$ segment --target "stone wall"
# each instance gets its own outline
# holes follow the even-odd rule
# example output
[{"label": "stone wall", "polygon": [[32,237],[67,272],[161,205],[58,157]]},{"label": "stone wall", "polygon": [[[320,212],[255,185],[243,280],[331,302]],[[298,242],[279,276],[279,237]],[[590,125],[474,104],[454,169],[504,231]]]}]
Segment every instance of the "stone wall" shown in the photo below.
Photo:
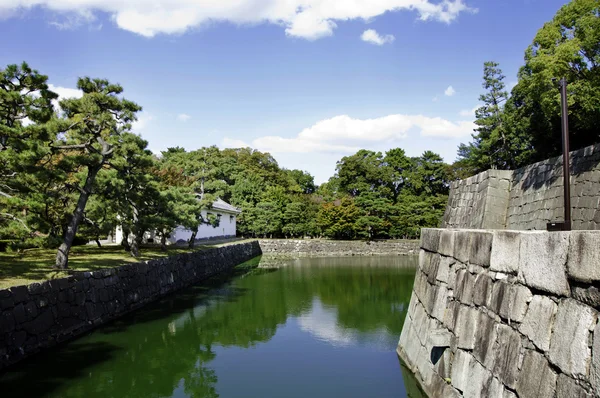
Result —
[{"label": "stone wall", "polygon": [[312,257],[345,256],[378,255],[394,255],[417,254],[419,249],[419,240],[370,241],[372,242],[360,241],[346,241],[315,239],[264,239],[259,241],[263,254],[270,255],[297,257],[311,256]]},{"label": "stone wall", "polygon": [[421,236],[420,258],[410,305],[397,350],[400,357],[415,374],[427,394],[432,397],[503,397],[538,398],[595,397],[600,395],[600,326],[598,322],[600,269],[600,231],[547,232],[543,231],[492,231],[424,229]]},{"label": "stone wall", "polygon": [[42,349],[72,338],[168,294],[230,269],[239,264],[261,254],[257,240],[206,250],[91,272],[83,272],[67,277],[40,283],[0,290],[0,369],[16,362]]},{"label": "stone wall", "polygon": [[[564,219],[562,161],[562,156],[540,162],[512,171],[490,170],[470,178],[452,183],[449,199],[442,226],[450,228],[506,229],[529,230],[545,230],[548,222],[562,221]],[[600,230],[600,143],[571,153],[571,177],[572,227],[577,230]]]}]

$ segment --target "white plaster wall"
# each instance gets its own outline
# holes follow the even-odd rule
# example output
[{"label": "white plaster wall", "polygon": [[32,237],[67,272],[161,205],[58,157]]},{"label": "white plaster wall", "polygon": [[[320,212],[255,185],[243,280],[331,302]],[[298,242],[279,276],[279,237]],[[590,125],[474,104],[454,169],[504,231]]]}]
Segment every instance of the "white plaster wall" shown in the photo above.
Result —
[{"label": "white plaster wall", "polygon": [[[220,211],[213,210],[209,212],[220,217],[220,223],[218,227],[214,227],[211,225],[204,224],[200,225],[196,238],[197,239],[203,239],[227,236],[236,236],[236,224],[237,220],[236,215]],[[171,235],[169,241],[173,243],[181,240],[188,241],[192,234],[191,231],[182,227],[178,227]],[[202,211],[202,216],[206,219],[207,215],[207,211]]]}]

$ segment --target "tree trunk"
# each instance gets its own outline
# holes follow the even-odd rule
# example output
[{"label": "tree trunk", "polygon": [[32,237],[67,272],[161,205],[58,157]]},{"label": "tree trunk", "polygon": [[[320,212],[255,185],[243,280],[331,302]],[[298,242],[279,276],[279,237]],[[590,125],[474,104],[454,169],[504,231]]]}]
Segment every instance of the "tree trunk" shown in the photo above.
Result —
[{"label": "tree trunk", "polygon": [[96,237],[95,241],[98,247],[102,247],[99,239],[97,238]]},{"label": "tree trunk", "polygon": [[122,247],[123,247],[125,251],[129,252],[131,249],[128,238],[129,238],[130,232],[130,230],[125,228],[123,228],[123,235],[121,243],[120,243]]},{"label": "tree trunk", "polygon": [[92,189],[96,176],[100,169],[101,168],[97,166],[92,168],[88,168],[88,172],[85,184],[80,194],[75,211],[65,234],[63,243],[59,246],[56,257],[55,268],[62,269],[68,269],[68,256],[79,225],[82,219],[89,196],[91,195]]},{"label": "tree trunk", "polygon": [[166,234],[163,230],[163,233],[161,235],[161,251],[165,252],[167,251],[166,244]]},{"label": "tree trunk", "polygon": [[195,241],[197,234],[197,229],[193,230],[192,229],[192,234],[190,238],[188,243],[188,247],[189,249],[193,249],[194,247]]},{"label": "tree trunk", "polygon": [[141,234],[139,230],[139,222],[138,211],[136,207],[132,205],[132,210],[133,220],[131,232],[132,236],[132,242],[130,248],[130,254],[134,257],[139,257],[139,247],[141,240]]}]

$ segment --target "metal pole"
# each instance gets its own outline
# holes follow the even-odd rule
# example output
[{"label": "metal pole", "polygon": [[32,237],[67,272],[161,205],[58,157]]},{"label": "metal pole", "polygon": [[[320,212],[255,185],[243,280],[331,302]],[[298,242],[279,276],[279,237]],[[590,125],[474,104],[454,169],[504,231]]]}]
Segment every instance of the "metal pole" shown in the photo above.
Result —
[{"label": "metal pole", "polygon": [[563,231],[571,231],[571,206],[570,183],[569,135],[568,116],[567,89],[567,82],[565,78],[560,79],[562,114],[561,112],[562,132],[563,164],[564,196],[564,222]]}]

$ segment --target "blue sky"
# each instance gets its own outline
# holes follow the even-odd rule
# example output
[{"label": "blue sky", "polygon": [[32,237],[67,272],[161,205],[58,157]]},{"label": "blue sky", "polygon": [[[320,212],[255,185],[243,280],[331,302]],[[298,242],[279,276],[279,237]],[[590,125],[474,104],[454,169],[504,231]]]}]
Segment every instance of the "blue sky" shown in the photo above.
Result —
[{"label": "blue sky", "polygon": [[77,76],[103,77],[124,86],[124,96],[144,106],[135,130],[145,138],[154,152],[178,145],[190,150],[209,145],[224,147],[246,145],[272,153],[282,167],[308,170],[321,184],[335,172],[335,161],[361,147],[381,151],[402,146],[411,157],[429,149],[441,154],[447,162],[455,161],[457,144],[469,141],[481,84],[483,61],[492,60],[500,63],[509,86],[516,82],[524,51],[544,22],[549,21],[566,0],[154,0],[151,7],[143,0],[0,0],[0,35],[3,39],[0,66],[25,61],[46,75],[56,91],[65,96],[75,95]]}]

